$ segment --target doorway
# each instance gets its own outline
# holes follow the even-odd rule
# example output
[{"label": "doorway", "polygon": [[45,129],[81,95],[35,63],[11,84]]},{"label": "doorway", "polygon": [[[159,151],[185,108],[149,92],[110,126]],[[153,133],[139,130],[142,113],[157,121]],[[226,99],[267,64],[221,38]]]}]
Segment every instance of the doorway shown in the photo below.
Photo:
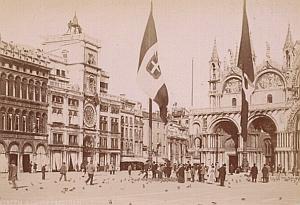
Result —
[{"label": "doorway", "polygon": [[11,164],[13,161],[17,167],[18,165],[18,154],[9,154],[9,163]]},{"label": "doorway", "polygon": [[232,164],[234,168],[234,171],[238,166],[238,157],[235,155],[229,155],[229,166]]},{"label": "doorway", "polygon": [[23,172],[30,172],[30,155],[28,154],[23,154]]}]

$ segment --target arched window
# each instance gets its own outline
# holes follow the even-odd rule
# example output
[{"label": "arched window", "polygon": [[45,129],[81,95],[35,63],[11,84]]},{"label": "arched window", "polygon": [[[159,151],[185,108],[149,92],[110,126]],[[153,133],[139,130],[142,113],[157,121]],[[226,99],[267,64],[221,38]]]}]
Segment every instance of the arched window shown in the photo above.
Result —
[{"label": "arched window", "polygon": [[272,95],[270,94],[268,94],[267,97],[267,103],[272,103],[273,101]]},{"label": "arched window", "polygon": [[14,88],[13,89],[14,85],[13,87],[14,83],[14,77],[11,75],[9,75],[8,80],[8,96],[13,96],[13,90]]},{"label": "arched window", "polygon": [[41,93],[41,100],[42,102],[46,102],[47,91],[47,87],[46,83],[43,82],[42,84]]},{"label": "arched window", "polygon": [[28,87],[27,80],[25,77],[22,81],[22,88],[21,86],[22,94],[22,99],[27,99],[27,89]]},{"label": "arched window", "polygon": [[17,131],[19,131],[20,127],[19,124],[20,126],[20,119],[19,112],[16,112],[15,118],[14,129]]},{"label": "arched window", "polygon": [[27,127],[28,125],[27,131],[29,132],[33,132],[34,130],[34,113],[32,112],[30,112],[28,116],[28,120]]},{"label": "arched window", "polygon": [[7,130],[12,130],[13,124],[12,126],[13,123],[12,122],[13,118],[12,120],[13,116],[12,113],[8,113],[7,122]]},{"label": "arched window", "polygon": [[15,97],[21,98],[20,97],[20,93],[21,85],[21,81],[20,77],[16,77],[15,82]]},{"label": "arched window", "polygon": [[40,113],[36,113],[35,125],[34,130],[37,134],[38,133],[40,132],[41,125],[40,120],[41,122],[40,118],[40,116],[41,118]]},{"label": "arched window", "polygon": [[0,95],[6,95],[6,81],[7,83],[6,78],[6,74],[4,73],[2,73],[0,79]]},{"label": "arched window", "polygon": [[28,94],[29,100],[33,100],[34,94],[34,84],[33,80],[31,80],[29,81],[28,90]]},{"label": "arched window", "polygon": [[41,89],[40,82],[36,82],[35,87],[35,101],[40,101],[40,91]]},{"label": "arched window", "polygon": [[23,115],[22,118],[22,131],[25,132],[26,132],[27,128],[26,129],[26,124],[27,120],[25,115]]},{"label": "arched window", "polygon": [[42,121],[40,122],[41,126],[41,131],[42,133],[46,133],[47,123],[47,114],[44,113],[42,117]]},{"label": "arched window", "polygon": [[236,107],[237,103],[236,98],[232,98],[232,106],[235,107]]},{"label": "arched window", "polygon": [[6,114],[4,109],[2,110],[1,108],[0,119],[0,128],[1,130],[5,130],[5,124],[6,118]]}]

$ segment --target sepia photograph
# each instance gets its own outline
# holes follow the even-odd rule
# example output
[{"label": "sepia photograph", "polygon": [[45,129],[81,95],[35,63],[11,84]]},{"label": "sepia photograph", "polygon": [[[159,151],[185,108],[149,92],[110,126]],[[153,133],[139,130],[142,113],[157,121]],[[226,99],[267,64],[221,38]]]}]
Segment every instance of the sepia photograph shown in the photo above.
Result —
[{"label": "sepia photograph", "polygon": [[0,0],[0,205],[226,205],[300,205],[300,1],[295,0],[67,0]]}]

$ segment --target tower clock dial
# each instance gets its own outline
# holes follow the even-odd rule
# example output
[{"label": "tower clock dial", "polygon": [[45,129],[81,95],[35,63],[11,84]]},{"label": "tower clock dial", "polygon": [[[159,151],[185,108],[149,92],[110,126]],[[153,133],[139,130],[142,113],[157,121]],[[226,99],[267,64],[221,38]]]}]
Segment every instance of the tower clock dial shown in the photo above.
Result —
[{"label": "tower clock dial", "polygon": [[84,110],[84,121],[85,125],[89,126],[87,127],[92,127],[94,126],[96,121],[96,117],[95,114],[96,116],[95,110],[92,105],[87,105]]}]

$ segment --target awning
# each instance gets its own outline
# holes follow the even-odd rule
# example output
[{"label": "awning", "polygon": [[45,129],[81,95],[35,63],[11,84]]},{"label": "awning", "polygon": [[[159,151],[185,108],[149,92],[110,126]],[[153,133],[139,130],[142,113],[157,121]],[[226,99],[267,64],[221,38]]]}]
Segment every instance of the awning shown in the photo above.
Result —
[{"label": "awning", "polygon": [[145,163],[147,160],[147,158],[137,157],[121,157],[121,162],[141,162]]}]

